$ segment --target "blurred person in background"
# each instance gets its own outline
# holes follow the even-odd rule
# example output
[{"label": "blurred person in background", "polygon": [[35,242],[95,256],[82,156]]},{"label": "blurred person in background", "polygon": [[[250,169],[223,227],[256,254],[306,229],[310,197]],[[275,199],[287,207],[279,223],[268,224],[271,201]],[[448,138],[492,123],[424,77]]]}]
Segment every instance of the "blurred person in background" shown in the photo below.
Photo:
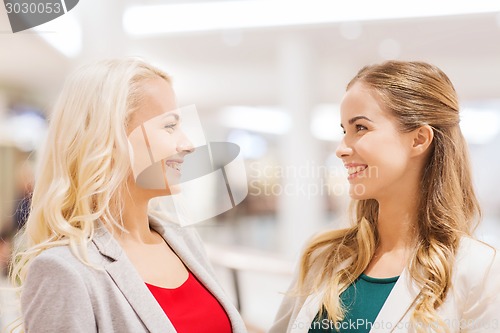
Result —
[{"label": "blurred person in background", "polygon": [[8,269],[11,256],[12,243],[12,239],[16,230],[10,223],[5,223],[0,226],[0,332],[5,332],[11,324],[15,322],[19,315],[18,310],[18,300],[15,291],[13,290],[8,278]]},{"label": "blurred person in background", "polygon": [[5,226],[0,227],[0,275],[3,279],[7,277],[8,268],[11,255],[11,247],[12,229],[8,228],[8,224],[3,225]]},{"label": "blurred person in background", "polygon": [[367,332],[500,332],[500,256],[494,248],[474,238],[473,232],[482,214],[473,188],[467,146],[459,126],[459,108],[457,94],[448,77],[438,67],[422,62],[389,61],[382,64],[364,67],[349,83],[341,105],[341,126],[345,134],[336,153],[347,169],[353,208],[353,226],[347,229],[327,231],[316,236],[307,245],[301,259],[298,273],[278,312],[270,333]]},{"label": "blurred person in background", "polygon": [[21,166],[19,170],[16,175],[17,181],[16,195],[17,197],[14,209],[14,220],[16,229],[21,229],[24,225],[28,217],[31,203],[31,198],[33,189],[34,177],[32,167],[32,161],[26,160]]},{"label": "blurred person in background", "polygon": [[[171,195],[173,190],[168,185],[163,189],[147,189],[139,186],[132,174],[128,135],[150,119],[174,113],[178,107],[169,75],[139,59],[128,58],[101,62],[80,68],[67,81],[52,114],[45,147],[40,154],[30,214],[19,240],[20,247],[15,250],[11,278],[20,285],[22,318],[26,332],[128,332],[132,333],[147,332],[237,333],[246,331],[240,315],[215,279],[198,235],[192,227],[182,227],[170,221],[162,212],[151,210],[147,204],[152,198]],[[181,159],[194,149],[180,127],[178,117],[168,116],[168,123],[158,129],[159,146]]]}]

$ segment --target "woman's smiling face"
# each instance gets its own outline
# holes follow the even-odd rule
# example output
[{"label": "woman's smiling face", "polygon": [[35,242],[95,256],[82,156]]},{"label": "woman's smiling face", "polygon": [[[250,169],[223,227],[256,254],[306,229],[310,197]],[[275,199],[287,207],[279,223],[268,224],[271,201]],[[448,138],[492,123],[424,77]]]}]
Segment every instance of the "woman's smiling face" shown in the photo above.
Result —
[{"label": "woman's smiling face", "polygon": [[181,175],[181,169],[185,155],[193,151],[192,143],[185,134],[181,126],[182,121],[180,112],[177,108],[176,99],[170,83],[160,78],[143,82],[144,95],[138,109],[132,116],[128,126],[128,137],[134,157],[132,163],[135,177],[139,180],[139,176],[145,176],[146,182],[140,182],[142,188],[149,189],[157,189],[164,188],[163,195],[174,193],[179,190],[178,185]]},{"label": "woman's smiling face", "polygon": [[404,195],[405,185],[409,181],[405,176],[411,167],[411,149],[413,142],[411,134],[398,131],[396,120],[382,106],[374,91],[366,87],[360,82],[356,82],[346,93],[341,104],[341,126],[345,134],[336,152],[337,156],[341,158],[348,171],[348,178],[350,185],[350,196],[354,199],[362,200],[367,199],[378,199],[383,196],[390,195]]}]

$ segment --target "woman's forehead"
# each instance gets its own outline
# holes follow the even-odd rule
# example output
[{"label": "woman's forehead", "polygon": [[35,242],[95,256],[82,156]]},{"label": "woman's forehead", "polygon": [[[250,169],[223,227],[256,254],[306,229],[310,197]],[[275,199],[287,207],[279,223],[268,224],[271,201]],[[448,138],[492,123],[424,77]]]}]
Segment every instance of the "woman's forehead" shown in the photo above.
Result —
[{"label": "woman's forehead", "polygon": [[168,82],[163,79],[159,78],[145,81],[142,85],[142,95],[133,114],[132,113],[130,123],[137,126],[142,123],[154,118],[159,117],[174,112],[177,108],[177,103],[175,94],[169,82]]},{"label": "woman's forehead", "polygon": [[373,90],[360,83],[356,83],[348,89],[343,98],[340,107],[341,115],[346,116],[352,116],[353,113],[369,113],[373,115],[382,115],[382,108],[380,104],[380,100],[376,96]]}]

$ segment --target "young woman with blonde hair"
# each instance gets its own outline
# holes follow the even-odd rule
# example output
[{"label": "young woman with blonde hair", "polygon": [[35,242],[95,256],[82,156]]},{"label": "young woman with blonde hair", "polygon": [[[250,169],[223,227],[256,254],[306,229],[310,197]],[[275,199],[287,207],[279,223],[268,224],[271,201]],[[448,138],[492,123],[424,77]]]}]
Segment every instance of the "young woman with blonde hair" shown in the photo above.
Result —
[{"label": "young woman with blonde hair", "polygon": [[168,122],[153,136],[149,136],[148,148],[154,144],[176,159],[162,165],[178,173],[184,157],[193,151],[193,146],[180,127],[175,96],[169,75],[139,59],[127,58],[100,62],[80,68],[67,81],[52,114],[45,148],[40,154],[30,214],[13,261],[12,279],[21,286],[21,306],[25,332],[163,332],[194,332],[230,333],[247,332],[237,311],[216,281],[196,232],[191,227],[181,227],[147,206],[152,198],[172,194],[171,187],[151,189],[139,186],[132,174],[130,144],[128,137],[135,128],[141,128],[150,118],[165,117]]},{"label": "young woman with blonde hair", "polygon": [[458,98],[452,84],[446,75],[435,66],[421,62],[388,61],[382,64],[364,67],[349,83],[341,105],[341,124],[344,136],[336,152],[347,168],[353,207],[354,225],[347,229],[327,231],[313,238],[306,247],[301,259],[299,271],[291,290],[286,294],[270,333],[301,332],[500,332],[500,256],[494,248],[475,239],[472,235],[481,214],[473,187],[466,143],[460,130]]}]

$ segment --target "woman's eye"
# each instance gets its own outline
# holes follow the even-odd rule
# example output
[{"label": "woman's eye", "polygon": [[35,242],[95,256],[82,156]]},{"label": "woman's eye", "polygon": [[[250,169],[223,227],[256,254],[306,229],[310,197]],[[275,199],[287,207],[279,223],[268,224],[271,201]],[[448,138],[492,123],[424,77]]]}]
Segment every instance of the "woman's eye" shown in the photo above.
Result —
[{"label": "woman's eye", "polygon": [[356,131],[358,132],[362,130],[367,130],[367,128],[365,126],[357,124],[356,127]]},{"label": "woman's eye", "polygon": [[177,124],[167,124],[169,125],[165,125],[164,127],[167,131],[172,132],[175,128]]}]

